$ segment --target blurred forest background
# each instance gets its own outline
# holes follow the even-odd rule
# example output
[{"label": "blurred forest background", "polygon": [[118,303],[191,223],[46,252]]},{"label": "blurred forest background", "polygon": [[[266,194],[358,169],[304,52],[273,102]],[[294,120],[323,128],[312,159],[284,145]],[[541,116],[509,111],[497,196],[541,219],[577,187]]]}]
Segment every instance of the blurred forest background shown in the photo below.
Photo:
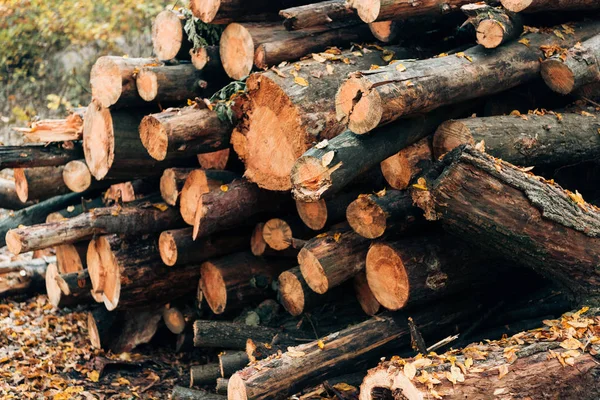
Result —
[{"label": "blurred forest background", "polygon": [[71,107],[86,106],[90,100],[89,73],[92,65],[99,56],[109,54],[135,57],[152,55],[151,26],[154,16],[167,6],[183,6],[172,0],[0,0],[0,142],[8,145],[18,143],[21,135],[11,131],[13,126],[26,126],[27,122],[35,118],[60,117]]}]

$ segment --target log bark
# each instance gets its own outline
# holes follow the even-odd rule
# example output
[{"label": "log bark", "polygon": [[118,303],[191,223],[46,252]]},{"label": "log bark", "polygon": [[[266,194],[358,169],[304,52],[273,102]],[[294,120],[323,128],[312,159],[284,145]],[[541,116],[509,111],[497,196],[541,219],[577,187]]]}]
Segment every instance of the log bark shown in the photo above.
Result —
[{"label": "log bark", "polygon": [[482,118],[471,118],[447,121],[440,125],[435,134],[433,141],[434,157],[437,159],[449,151],[463,144],[475,145],[483,141],[483,147],[490,155],[519,166],[562,166],[574,164],[588,160],[595,160],[600,154],[600,138],[598,134],[600,113],[584,115],[573,113],[548,113],[544,115],[527,115],[526,119],[516,116],[498,116]]},{"label": "log bark", "polygon": [[305,337],[297,338],[279,330],[262,326],[253,326],[223,321],[213,321],[199,320],[194,323],[194,344],[196,347],[215,348],[227,348],[235,350],[245,350],[247,340],[252,339],[253,341],[270,343],[274,340],[277,342],[291,344],[296,343]]},{"label": "log bark", "polygon": [[[451,104],[500,92],[534,79],[539,75],[541,62],[546,46],[572,46],[578,41],[586,40],[598,33],[600,26],[595,22],[575,24],[572,28],[574,34],[568,34],[563,41],[552,32],[541,31],[524,35],[521,41],[509,43],[492,53],[480,46],[473,47],[456,55],[446,56],[407,63],[402,68],[398,63],[371,71],[359,71],[341,85],[336,96],[336,108],[338,119],[347,121],[349,129],[358,134],[366,133],[380,125],[386,124],[401,117],[434,109],[444,105]],[[498,65],[502,65],[502,74],[498,74]]]},{"label": "log bark", "polygon": [[201,275],[201,290],[211,310],[216,314],[221,314],[227,311],[240,308],[252,302],[267,297],[271,288],[271,283],[276,276],[290,264],[287,260],[267,260],[256,257],[248,252],[243,252],[229,255],[209,261],[204,262],[200,267]]},{"label": "log bark", "polygon": [[64,166],[58,167],[17,168],[14,170],[15,186],[16,192],[20,200],[24,203],[28,201],[38,201],[45,200],[49,198],[69,193],[70,189],[64,184],[63,176]]},{"label": "log bark", "polygon": [[83,150],[81,142],[69,142],[60,144],[42,145],[4,146],[0,146],[0,169],[9,168],[30,168],[35,167],[58,166],[63,165],[70,161],[83,158]]},{"label": "log bark", "polygon": [[37,143],[41,142],[46,143],[56,142],[77,141],[82,139],[83,127],[83,120],[85,113],[85,108],[75,108],[66,118],[60,119],[53,119],[36,121],[31,123],[30,127],[26,128],[12,128],[21,133],[26,137],[27,141]]},{"label": "log bark", "polygon": [[225,395],[226,397],[227,391],[228,379],[224,378],[218,378],[217,377],[215,390],[217,394]]},{"label": "log bark", "polygon": [[343,21],[348,22],[358,22],[359,20],[356,14],[352,9],[347,7],[345,0],[329,0],[283,9],[279,11],[279,15],[285,19],[283,25],[289,30],[298,30],[317,26],[326,25],[335,22]]},{"label": "log bark", "polygon": [[202,169],[209,169],[222,170],[227,169],[230,159],[230,157],[235,153],[231,153],[230,148],[223,149],[213,152],[199,154],[197,155],[198,161]]},{"label": "log bark", "polygon": [[[313,145],[325,139],[331,139],[344,131],[346,123],[336,120],[334,97],[339,86],[348,74],[359,69],[367,69],[374,65],[386,65],[393,57],[398,59],[415,56],[413,52],[399,47],[389,47],[384,51],[365,49],[361,52],[345,52],[338,54],[320,53],[315,55],[313,59],[302,60],[289,66],[250,76],[247,81],[248,99],[242,105],[245,116],[233,132],[231,140],[235,151],[244,162],[246,169],[245,176],[250,180],[269,190],[289,190],[291,185],[289,176],[295,161]],[[303,86],[297,82],[303,83],[304,79],[309,86]],[[344,59],[348,60],[349,64],[343,63]],[[301,68],[296,72],[296,64]]]},{"label": "log bark", "polygon": [[180,229],[163,231],[159,238],[159,249],[162,261],[169,266],[175,266],[184,265],[192,263],[198,264],[211,259],[220,257],[247,249],[250,238],[250,233],[248,229],[239,229],[231,231],[227,231],[203,238],[197,241],[192,240],[192,235],[193,227]]},{"label": "log bark", "polygon": [[316,146],[308,150],[295,162],[291,171],[292,193],[295,199],[308,202],[313,202],[323,198],[330,197],[349,184],[360,175],[373,168],[379,163],[392,155],[432,133],[440,123],[455,115],[464,115],[464,111],[468,110],[469,106],[465,104],[435,111],[422,118],[415,118],[401,121],[395,124],[380,128],[371,135],[356,135],[350,131],[346,131],[340,135],[328,141],[325,146]]},{"label": "log bark", "polygon": [[355,188],[347,191],[344,191],[329,199],[321,199],[316,202],[310,202],[296,201],[296,209],[301,219],[308,228],[317,231],[323,229],[326,225],[330,226],[343,220],[346,214],[346,209],[361,193],[360,188]]},{"label": "log bark", "polygon": [[458,234],[464,239],[475,243],[482,248],[497,252],[508,259],[524,264],[566,287],[571,296],[577,299],[598,295],[598,279],[595,270],[600,258],[595,249],[598,243],[600,215],[595,207],[584,202],[580,195],[565,191],[557,185],[523,171],[508,163],[479,152],[467,146],[458,148],[447,154],[437,167],[446,169],[438,177],[439,169],[433,169],[427,177],[427,191],[413,189],[413,199],[424,211],[427,219],[441,219],[446,229]]},{"label": "log bark", "polygon": [[72,218],[54,222],[40,224],[28,227],[12,229],[6,234],[6,239],[9,250],[16,254],[58,245],[71,243],[92,238],[91,236],[115,233],[127,235],[138,235],[161,232],[164,230],[182,227],[183,223],[177,210],[169,207],[162,212],[160,203],[156,208],[152,203],[144,203],[125,207],[118,206],[98,208]]},{"label": "log bark", "polygon": [[576,10],[591,10],[598,9],[600,6],[594,0],[500,0],[503,7],[512,12],[520,12],[529,13],[555,10],[559,11]]},{"label": "log bark", "polygon": [[31,202],[25,203],[22,202],[17,194],[16,189],[15,181],[12,179],[8,179],[0,178],[0,208],[4,209],[17,210],[33,205]]},{"label": "log bark", "polygon": [[43,291],[45,280],[45,275],[48,267],[57,261],[53,256],[48,258],[40,258],[29,260],[19,260],[6,263],[0,263],[0,298],[11,297],[25,295],[32,295]]},{"label": "log bark", "polygon": [[230,123],[219,120],[216,112],[208,109],[201,109],[194,106],[180,109],[176,108],[168,109],[160,113],[147,115],[142,120],[139,126],[139,133],[141,141],[151,157],[159,161],[169,158],[195,155],[199,153],[211,152],[228,147],[232,128]]},{"label": "log bark", "polygon": [[370,241],[347,228],[328,232],[326,236],[318,236],[308,241],[298,254],[298,261],[303,276],[310,288],[317,293],[322,294],[350,279],[365,267],[365,261]]},{"label": "log bark", "polygon": [[236,21],[263,21],[266,19],[277,19],[277,12],[284,8],[308,3],[310,1],[304,0],[279,0],[275,1],[263,0],[255,0],[251,2],[240,0],[192,0],[190,3],[190,8],[194,16],[206,23],[219,24],[224,24]]},{"label": "log bark", "polygon": [[372,316],[378,313],[381,309],[381,305],[375,297],[368,284],[365,271],[361,271],[354,277],[353,282],[356,297],[363,311],[368,315]]},{"label": "log bark", "polygon": [[346,217],[350,225],[355,232],[364,238],[373,239],[380,237],[387,232],[404,232],[419,225],[423,222],[421,209],[413,205],[412,199],[409,193],[405,191],[391,190],[386,190],[379,193],[359,196],[356,200],[349,205],[346,212]]},{"label": "log bark", "polygon": [[473,2],[470,0],[427,0],[416,5],[410,1],[404,0],[349,0],[348,6],[355,9],[361,20],[366,23],[371,23],[377,21],[383,21],[405,19],[421,16],[426,16],[433,17],[446,14],[454,10],[458,10],[461,6]]},{"label": "log bark", "polygon": [[380,163],[381,170],[384,177],[387,182],[392,188],[400,190],[408,188],[411,181],[418,175],[432,164],[433,160],[432,137],[427,137],[401,150],[395,154],[387,158]]},{"label": "log bark", "polygon": [[179,104],[184,102],[189,99],[193,99],[199,96],[204,97],[210,97],[216,88],[220,88],[220,82],[210,82],[210,87],[205,74],[197,69],[190,63],[181,63],[183,64],[164,66],[150,66],[142,67],[136,76],[136,86],[140,97],[147,102],[156,102],[160,104]]},{"label": "log bark", "polygon": [[578,44],[571,48],[564,54],[552,57],[542,63],[541,75],[545,82],[552,90],[561,94],[568,94],[586,85],[600,81],[600,35],[597,35],[592,38]]},{"label": "log bark", "polygon": [[465,24],[469,23],[475,28],[477,43],[486,48],[495,48],[506,42],[510,41],[519,37],[523,31],[523,24],[519,15],[507,11],[500,7],[493,7],[486,4],[465,4],[460,9],[469,17]]},{"label": "log bark", "polygon": [[211,385],[214,384],[217,378],[221,377],[220,368],[218,363],[210,363],[206,364],[192,366],[190,369],[190,387],[197,386]]},{"label": "log bark", "polygon": [[186,19],[183,13],[176,11],[167,9],[159,13],[155,18],[152,25],[152,41],[154,53],[159,60],[169,60],[173,59],[186,60],[190,58],[190,51],[192,48],[192,43],[188,40],[184,30]]},{"label": "log bark", "polygon": [[224,351],[219,354],[219,364],[220,376],[223,378],[228,378],[236,372],[242,369],[249,363],[249,359],[245,351]]},{"label": "log bark", "polygon": [[131,58],[111,56],[101,56],[94,64],[90,73],[90,84],[92,91],[92,97],[103,108],[114,107],[141,106],[144,102],[139,95],[136,86],[136,81],[135,76],[139,69],[147,65],[157,65],[156,59],[148,58]]},{"label": "log bark", "polygon": [[180,386],[175,386],[171,394],[171,399],[174,400],[225,400],[226,396],[211,393],[204,391],[187,388]]}]

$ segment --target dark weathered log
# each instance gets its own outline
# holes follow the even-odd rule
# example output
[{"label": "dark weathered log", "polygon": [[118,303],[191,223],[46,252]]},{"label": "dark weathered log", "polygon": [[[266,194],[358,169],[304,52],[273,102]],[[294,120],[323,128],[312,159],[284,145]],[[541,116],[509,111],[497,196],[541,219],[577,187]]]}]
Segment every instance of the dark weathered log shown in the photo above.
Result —
[{"label": "dark weathered log", "polygon": [[333,22],[344,21],[354,21],[358,22],[359,20],[353,9],[346,7],[346,0],[328,0],[289,8],[280,10],[278,14],[286,20],[283,23],[287,30],[297,30],[317,26],[329,24]]},{"label": "dark weathered log", "polygon": [[[466,146],[458,148],[447,154],[436,169],[432,169],[427,178],[427,190],[413,190],[413,198],[424,211],[427,219],[441,219],[446,229],[456,233],[462,238],[475,243],[480,247],[498,252],[507,258],[530,267],[567,287],[574,298],[581,299],[598,294],[598,277],[594,271],[600,260],[600,255],[596,250],[600,241],[600,214],[595,207],[586,203],[578,193],[567,192],[557,185],[523,171],[512,165]],[[443,174],[438,175],[444,167]]]},{"label": "dark weathered log", "polygon": [[592,10],[600,8],[600,6],[595,0],[500,0],[503,7],[512,12],[538,12],[554,10],[560,11],[575,10]]},{"label": "dark weathered log", "polygon": [[223,321],[213,321],[199,320],[194,323],[194,344],[196,347],[217,348],[226,348],[238,350],[245,350],[247,339],[251,339],[257,342],[262,342],[271,343],[275,338],[277,342],[290,344],[297,343],[298,339],[302,339],[303,337],[297,338],[288,334],[284,333],[279,330],[262,326],[253,326]]},{"label": "dark weathered log", "polygon": [[586,85],[600,81],[600,35],[597,35],[592,38],[577,44],[566,52],[552,57],[542,63],[541,73],[544,80],[549,87],[554,91],[563,94],[568,94]]},{"label": "dark weathered log", "polygon": [[26,168],[52,166],[58,166],[63,165],[70,161],[83,158],[83,149],[80,141],[57,144],[42,145],[4,146],[0,146],[0,169],[9,168]]},{"label": "dark weathered log", "polygon": [[265,342],[256,342],[251,339],[247,339],[246,348],[245,352],[251,364],[257,361],[265,359],[275,354],[281,354],[285,352],[288,346],[287,345],[273,344]]},{"label": "dark weathered log", "polygon": [[215,392],[216,390],[217,394],[226,395],[227,393],[228,379],[224,378],[217,378],[216,383]]},{"label": "dark weathered log", "polygon": [[16,254],[58,245],[71,243],[92,238],[92,236],[97,235],[116,233],[127,235],[136,235],[161,232],[165,230],[178,228],[184,225],[177,209],[168,207],[163,211],[164,203],[155,205],[149,202],[126,207],[117,206],[101,208],[96,208],[78,216],[60,221],[40,224],[28,227],[12,229],[6,235],[6,241],[10,251]]},{"label": "dark weathered log", "polygon": [[[331,139],[344,131],[346,123],[336,120],[334,96],[339,86],[348,74],[361,68],[367,69],[374,65],[385,65],[394,58],[405,58],[414,56],[414,52],[400,47],[390,47],[383,51],[366,48],[358,52],[345,52],[336,54],[324,53],[315,54],[312,58],[279,69],[251,75],[247,81],[248,99],[242,106],[245,112],[245,117],[232,133],[232,143],[236,152],[244,162],[246,169],[245,176],[262,187],[272,190],[287,190],[291,189],[290,172],[295,161],[314,144],[325,139]],[[344,63],[344,59],[349,60],[348,64]],[[299,70],[293,65],[300,65]]]},{"label": "dark weathered log", "polygon": [[229,255],[209,261],[204,262],[201,266],[201,288],[204,296],[212,311],[216,314],[242,307],[253,301],[266,297],[271,289],[271,283],[281,271],[289,267],[289,260],[266,260],[255,256],[248,252],[243,252]]},{"label": "dark weathered log", "polygon": [[339,193],[335,196],[327,200],[321,199],[315,202],[310,202],[296,201],[296,207],[298,214],[306,226],[314,230],[322,230],[326,225],[330,226],[343,220],[346,214],[346,209],[358,196],[361,192],[360,188],[355,188],[350,190]]},{"label": "dark weathered log", "polygon": [[232,128],[230,123],[219,119],[216,112],[208,109],[200,109],[195,106],[191,107],[168,109],[160,113],[147,115],[142,120],[139,126],[139,134],[142,143],[152,158],[160,161],[177,156],[191,156],[200,153],[211,152],[228,147]]},{"label": "dark weathered log", "polygon": [[17,210],[33,205],[31,202],[25,203],[22,202],[17,195],[15,181],[11,179],[0,178],[0,208],[4,209]]},{"label": "dark weathered log", "polygon": [[48,266],[57,262],[54,256],[47,258],[35,258],[31,260],[19,260],[6,263],[0,263],[0,298],[12,297],[22,295],[31,295],[42,292],[45,284],[45,276]]},{"label": "dark weathered log", "polygon": [[70,189],[64,184],[63,175],[64,166],[57,167],[18,168],[14,169],[15,186],[18,197],[24,203],[28,201],[38,201],[65,194],[70,192]]},{"label": "dark weathered log", "polygon": [[85,108],[77,108],[72,110],[66,118],[60,119],[41,120],[32,122],[28,128],[12,128],[22,133],[26,137],[28,142],[38,142],[48,143],[55,142],[76,141],[82,139],[83,127],[83,119],[85,112]]},{"label": "dark weathered log", "polygon": [[211,393],[204,391],[187,388],[180,386],[175,386],[171,394],[171,399],[174,400],[226,400],[228,397]]},{"label": "dark weathered log", "polygon": [[407,19],[412,17],[425,16],[434,17],[438,15],[443,15],[457,9],[463,5],[472,2],[472,0],[427,0],[418,4],[414,4],[406,0],[351,0],[347,2],[349,7],[355,9],[361,20],[367,23],[398,19]]},{"label": "dark weathered log", "polygon": [[433,161],[432,138],[427,137],[401,150],[397,153],[387,158],[380,163],[382,173],[387,182],[392,188],[400,190],[408,188],[410,182],[419,174],[430,166]]},{"label": "dark weathered log", "polygon": [[71,307],[81,304],[90,304],[95,302],[91,292],[92,288],[91,281],[87,270],[64,274],[60,274],[55,264],[50,264],[47,269],[46,274],[46,291],[51,304],[58,308]]},{"label": "dark weathered log", "polygon": [[319,294],[310,288],[303,277],[299,266],[283,272],[279,275],[278,284],[279,298],[285,309],[293,316],[298,316],[316,305],[323,304],[327,296]]},{"label": "dark weathered log", "polygon": [[[197,69],[190,63],[181,63],[183,64],[164,66],[150,66],[142,67],[136,76],[136,85],[139,96],[144,100],[148,102],[157,102],[160,104],[168,104],[183,103],[189,99],[193,99],[198,96],[209,97],[215,92],[210,91],[206,75]],[[214,81],[209,84],[213,88],[220,85]]]},{"label": "dark weathered log", "polygon": [[245,351],[224,351],[219,354],[219,364],[220,374],[222,378],[228,378],[236,372],[242,369],[249,363],[249,359]]},{"label": "dark weathered log", "polygon": [[237,0],[190,0],[190,8],[194,16],[206,23],[219,24],[224,24],[236,21],[255,21],[274,20],[278,19],[277,12],[281,9],[288,7],[309,3],[311,1],[305,0],[255,0],[251,1]]},{"label": "dark weathered log", "polygon": [[346,131],[340,135],[328,141],[326,145],[316,146],[307,151],[295,162],[291,171],[292,193],[297,200],[306,201],[316,201],[325,197],[330,197],[352,182],[355,178],[371,169],[382,161],[433,132],[439,124],[454,115],[463,115],[465,111],[469,109],[468,105],[458,105],[450,109],[440,109],[425,116],[401,121],[396,124],[383,127],[375,131],[370,135],[356,135],[350,131]]},{"label": "dark weathered log", "polygon": [[375,297],[368,284],[365,271],[361,271],[354,277],[353,284],[355,290],[355,294],[358,301],[361,307],[366,314],[372,316],[378,313],[381,309],[381,305]]},{"label": "dark weathered log", "polygon": [[518,116],[498,116],[482,118],[469,118],[444,122],[436,131],[433,141],[434,157],[438,158],[461,144],[475,145],[483,142],[483,149],[493,156],[516,165],[527,167],[534,166],[563,166],[596,159],[600,156],[599,113],[583,115],[574,113],[548,113],[544,115],[527,115],[526,119]]},{"label": "dark weathered log", "polygon": [[220,367],[218,363],[209,363],[207,364],[191,366],[190,371],[190,387],[197,386],[210,385],[214,384],[217,378],[221,377]]},{"label": "dark weathered log", "polygon": [[[561,35],[566,39],[561,39],[550,30],[525,34],[519,42],[515,41],[490,52],[481,46],[476,46],[454,55],[446,56],[419,61],[407,62],[403,65],[398,63],[371,71],[360,71],[341,85],[336,97],[336,108],[338,119],[347,121],[349,130],[361,134],[402,117],[420,112],[427,111],[446,105],[500,92],[534,79],[539,75],[541,62],[546,46],[572,46],[578,41],[586,40],[599,32],[600,24],[593,22],[585,22],[568,27],[570,34]],[[498,66],[502,64],[502,74],[498,74]]]},{"label": "dark weathered log", "polygon": [[190,58],[190,51],[192,48],[192,44],[187,38],[184,28],[186,21],[185,15],[181,12],[168,9],[159,13],[155,18],[152,25],[152,41],[154,53],[159,60],[169,60],[173,59],[186,60]]},{"label": "dark weathered log", "polygon": [[422,217],[422,211],[417,207],[413,205],[412,199],[409,193],[405,191],[393,190],[385,190],[375,194],[362,195],[349,205],[346,212],[346,217],[353,230],[358,234],[366,238],[373,239],[380,237],[386,232],[402,232],[419,225],[423,221]]},{"label": "dark weathered log", "polygon": [[469,17],[465,24],[469,23],[475,28],[477,43],[486,48],[496,48],[502,44],[517,38],[523,31],[523,24],[519,15],[507,11],[500,7],[493,7],[486,4],[477,3],[473,4],[465,4],[460,9]]}]

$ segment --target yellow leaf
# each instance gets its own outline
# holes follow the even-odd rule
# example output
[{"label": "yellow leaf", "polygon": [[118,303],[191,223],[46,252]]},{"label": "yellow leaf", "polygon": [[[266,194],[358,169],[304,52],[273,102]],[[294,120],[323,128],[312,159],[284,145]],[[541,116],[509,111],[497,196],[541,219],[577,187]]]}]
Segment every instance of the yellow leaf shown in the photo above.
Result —
[{"label": "yellow leaf", "polygon": [[323,233],[322,233],[316,236],[316,238],[320,238],[328,236],[329,235],[325,232]]},{"label": "yellow leaf", "polygon": [[575,350],[580,348],[583,349],[583,344],[578,340],[574,338],[569,338],[560,343],[561,347],[568,350]]},{"label": "yellow leaf", "polygon": [[407,70],[407,68],[401,63],[400,63],[396,65],[395,69],[399,72],[403,72]]},{"label": "yellow leaf", "polygon": [[350,62],[349,58],[345,57],[347,58],[343,58],[342,61],[342,62],[346,64],[350,64]]},{"label": "yellow leaf", "polygon": [[369,69],[370,70],[376,70],[380,68],[378,65],[372,64]]},{"label": "yellow leaf", "polygon": [[526,38],[523,38],[517,42],[520,43],[529,47],[530,41]]},{"label": "yellow leaf", "polygon": [[169,208],[167,204],[163,203],[156,203],[158,204],[153,204],[153,206],[161,211],[165,211]]},{"label": "yellow leaf", "polygon": [[321,350],[323,350],[325,346],[324,342],[322,340],[318,340],[317,345]]},{"label": "yellow leaf", "polygon": [[414,366],[417,368],[422,368],[430,366],[433,363],[431,359],[427,358],[421,358],[414,361],[413,362]]},{"label": "yellow leaf", "polygon": [[560,31],[556,30],[553,31],[553,32],[555,35],[563,40],[565,39],[563,35]]},{"label": "yellow leaf", "polygon": [[222,185],[221,184],[220,189],[223,192],[227,192],[228,190],[228,186],[226,185]]},{"label": "yellow leaf", "polygon": [[430,389],[430,394],[436,399],[443,399],[443,398],[438,392],[433,389]]},{"label": "yellow leaf", "polygon": [[358,51],[353,51],[352,54],[357,57],[363,57],[363,56],[362,52]]},{"label": "yellow leaf", "polygon": [[395,54],[393,51],[388,50],[384,50],[382,55],[382,59],[387,62],[390,62],[393,58]]},{"label": "yellow leaf", "polygon": [[312,56],[313,59],[318,62],[322,63],[326,61],[327,59],[319,54],[313,53]]},{"label": "yellow leaf", "polygon": [[68,206],[67,209],[68,212],[73,212],[75,210],[74,206]]},{"label": "yellow leaf", "polygon": [[508,366],[507,364],[503,364],[498,368],[499,374],[499,375],[498,379],[502,379],[505,375],[507,375],[509,371]]},{"label": "yellow leaf", "polygon": [[331,64],[327,64],[326,67],[326,69],[329,74],[333,74],[334,70],[334,68]]},{"label": "yellow leaf", "polygon": [[187,104],[188,106],[192,106],[196,105],[196,102],[190,99],[187,99]]},{"label": "yellow leaf", "polygon": [[417,371],[415,366],[411,363],[408,363],[404,365],[403,370],[404,375],[410,380],[412,380],[415,376]]},{"label": "yellow leaf", "polygon": [[473,62],[473,61],[472,57],[471,57],[467,55],[466,55],[463,57],[469,61],[469,62]]},{"label": "yellow leaf", "polygon": [[294,78],[294,82],[299,85],[305,87],[309,86],[309,84],[307,80],[301,77],[297,76]]},{"label": "yellow leaf", "polygon": [[446,53],[441,53],[436,56],[435,57],[435,58],[439,58],[448,56],[448,54]]},{"label": "yellow leaf", "polygon": [[93,372],[88,373],[88,379],[93,382],[98,382],[99,380],[99,372],[94,370],[95,371],[91,371]]},{"label": "yellow leaf", "polygon": [[338,232],[333,235],[333,237],[335,242],[339,242],[341,237],[341,233]]},{"label": "yellow leaf", "polygon": [[343,382],[333,385],[334,388],[341,391],[356,391],[357,389],[357,388],[346,383]]},{"label": "yellow leaf", "polygon": [[386,192],[386,188],[385,188],[381,190],[380,191],[375,193],[377,197],[381,197],[385,196]]},{"label": "yellow leaf", "polygon": [[468,370],[473,364],[473,359],[469,357],[467,358],[466,359],[464,363],[465,366]]}]

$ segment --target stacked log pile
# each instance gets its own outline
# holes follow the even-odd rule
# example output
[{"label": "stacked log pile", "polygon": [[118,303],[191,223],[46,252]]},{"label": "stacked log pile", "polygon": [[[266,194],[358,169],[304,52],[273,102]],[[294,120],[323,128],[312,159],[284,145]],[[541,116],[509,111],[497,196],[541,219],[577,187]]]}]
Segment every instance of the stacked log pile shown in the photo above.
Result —
[{"label": "stacked log pile", "polygon": [[[195,366],[172,392],[172,399],[280,399],[295,395],[345,399],[541,397],[553,382],[567,398],[566,387],[581,378],[577,399],[598,398],[597,354],[600,335],[597,313],[578,306],[597,304],[600,293],[600,217],[593,178],[577,189],[562,171],[589,167],[600,155],[600,105],[595,101],[600,83],[600,21],[588,18],[600,9],[596,1],[503,0],[501,6],[470,1],[287,0],[283,1],[191,0],[188,9],[167,9],[157,16],[152,27],[154,55],[146,58],[99,57],[90,74],[92,98],[87,108],[74,110],[66,119],[38,121],[22,132],[32,144],[0,148],[0,194],[0,208],[12,209],[0,221],[0,243],[16,255],[51,250],[56,258],[0,264],[1,295],[33,293],[44,279],[50,302],[59,308],[89,307],[89,339],[95,347],[122,353],[151,340],[162,325],[170,332],[175,351],[204,348],[210,362]],[[525,92],[552,99],[555,111],[518,97]],[[549,18],[558,25],[547,27],[545,11],[573,11]],[[421,31],[418,46],[405,31],[410,25]],[[426,43],[433,31],[449,40]],[[483,345],[468,343],[488,337],[496,340]],[[540,92],[542,79],[552,91]],[[545,329],[518,333],[542,324]]]}]

